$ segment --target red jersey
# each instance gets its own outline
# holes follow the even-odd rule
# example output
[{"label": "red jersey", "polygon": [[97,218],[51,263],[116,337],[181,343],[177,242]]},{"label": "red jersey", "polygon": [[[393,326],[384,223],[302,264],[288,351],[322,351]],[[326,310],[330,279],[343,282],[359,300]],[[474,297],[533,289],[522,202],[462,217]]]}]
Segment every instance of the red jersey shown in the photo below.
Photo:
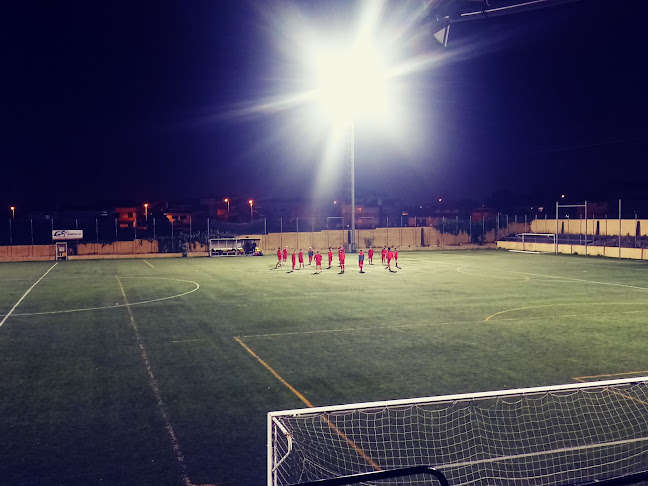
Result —
[{"label": "red jersey", "polygon": [[322,259],[322,255],[318,253],[319,254],[315,254],[314,258],[316,263],[316,265],[321,265]]},{"label": "red jersey", "polygon": [[328,252],[328,257],[329,263],[332,261],[333,257],[333,253],[330,249]]},{"label": "red jersey", "polygon": [[397,260],[398,258],[398,251],[396,250],[394,250],[394,259]]},{"label": "red jersey", "polygon": [[294,264],[296,261],[296,253],[293,252],[292,255],[292,263]]},{"label": "red jersey", "polygon": [[345,261],[345,252],[343,251],[342,250],[339,254],[339,259],[340,263],[344,263]]},{"label": "red jersey", "polygon": [[303,253],[301,250],[298,255],[299,261],[299,263],[303,263],[304,261]]},{"label": "red jersey", "polygon": [[280,262],[282,258],[282,253],[280,249],[277,251],[277,255]]},{"label": "red jersey", "polygon": [[387,251],[384,247],[381,251],[381,255],[383,259],[385,258],[387,254]]},{"label": "red jersey", "polygon": [[368,258],[371,259],[372,259],[374,252],[372,248],[371,247],[368,251]]},{"label": "red jersey", "polygon": [[392,251],[388,251],[387,254],[387,260],[390,261],[393,257],[394,256]]},{"label": "red jersey", "polygon": [[284,261],[287,260],[288,251],[289,250],[285,249],[283,251],[283,259]]}]

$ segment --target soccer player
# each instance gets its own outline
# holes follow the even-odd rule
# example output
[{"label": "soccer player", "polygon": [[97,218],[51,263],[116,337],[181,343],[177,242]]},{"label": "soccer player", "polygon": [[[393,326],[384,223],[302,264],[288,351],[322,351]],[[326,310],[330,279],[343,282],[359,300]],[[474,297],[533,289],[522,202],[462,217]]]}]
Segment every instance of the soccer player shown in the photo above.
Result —
[{"label": "soccer player", "polygon": [[292,271],[296,270],[295,269],[296,261],[297,254],[296,256],[296,250],[293,249],[292,256]]},{"label": "soccer player", "polygon": [[311,265],[314,256],[314,252],[312,247],[309,247],[308,251],[309,265]]},{"label": "soccer player", "polygon": [[401,268],[398,265],[398,248],[396,247],[394,247],[394,255],[395,267],[397,268]]},{"label": "soccer player", "polygon": [[283,251],[283,262],[284,264],[287,263],[288,249],[288,247],[286,246]]},{"label": "soccer player", "polygon": [[328,254],[328,268],[330,269],[332,265],[333,255],[332,249],[333,248],[329,247]]},{"label": "soccer player", "polygon": [[374,251],[372,247],[369,247],[368,252],[368,261],[371,266],[374,263],[372,262]]},{"label": "soccer player", "polygon": [[387,265],[386,269],[388,269],[389,271],[393,271],[391,269],[391,261],[393,258],[393,252],[389,246],[386,256],[387,261]]},{"label": "soccer player", "polygon": [[343,247],[340,247],[339,254],[339,264],[340,262],[341,272],[339,273],[343,274],[345,269],[345,252]]},{"label": "soccer player", "polygon": [[299,252],[298,257],[299,265],[299,269],[304,268],[305,268],[304,263],[304,257],[302,249],[300,249]]},{"label": "soccer player", "polygon": [[364,254],[362,249],[359,250],[358,260],[360,271],[360,273],[364,273],[363,269],[364,259]]},{"label": "soccer player", "polygon": [[387,250],[384,246],[381,251],[381,258],[382,264],[385,264],[385,262],[387,254]]},{"label": "soccer player", "polygon": [[[340,259],[341,261],[341,255],[344,251],[344,249],[342,245],[341,244],[338,248],[338,251],[339,261]],[[341,266],[342,266],[341,264],[342,262],[340,261],[340,265]]]},{"label": "soccer player", "polygon": [[321,267],[322,261],[322,256],[318,250],[314,257],[316,265],[316,274],[317,273],[318,269],[321,273],[322,269],[322,265]]},{"label": "soccer player", "polygon": [[275,268],[283,266],[282,265],[282,253],[281,248],[278,248],[277,253],[278,261]]}]

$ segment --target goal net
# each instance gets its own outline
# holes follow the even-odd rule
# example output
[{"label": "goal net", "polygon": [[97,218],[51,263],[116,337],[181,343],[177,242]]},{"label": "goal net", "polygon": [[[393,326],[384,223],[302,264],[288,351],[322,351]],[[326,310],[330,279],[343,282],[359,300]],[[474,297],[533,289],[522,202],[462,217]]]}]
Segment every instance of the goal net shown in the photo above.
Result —
[{"label": "goal net", "polygon": [[[443,473],[451,485],[556,485],[600,480],[646,471],[648,467],[648,377],[586,383],[437,397],[272,412],[268,413],[268,486],[283,486],[360,473],[425,465],[432,466]],[[414,476],[366,484],[387,485],[431,485],[429,477]]]}]

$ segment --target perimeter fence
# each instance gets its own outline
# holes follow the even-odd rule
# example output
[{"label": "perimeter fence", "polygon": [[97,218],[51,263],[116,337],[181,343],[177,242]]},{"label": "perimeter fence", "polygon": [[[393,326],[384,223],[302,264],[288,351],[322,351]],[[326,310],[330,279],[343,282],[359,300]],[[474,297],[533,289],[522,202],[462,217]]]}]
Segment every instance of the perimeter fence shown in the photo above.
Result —
[{"label": "perimeter fence", "polygon": [[[165,217],[150,217],[136,227],[115,217],[63,217],[13,218],[0,222],[0,246],[52,244],[52,231],[57,230],[83,230],[83,243],[107,244],[120,241],[157,240],[159,252],[180,252],[184,244],[199,244],[207,246],[210,238],[289,233],[314,233],[326,230],[344,232],[350,230],[349,222],[340,217],[284,218],[261,218],[245,223],[237,223],[215,218],[191,217],[181,223],[171,221]],[[490,217],[475,219],[469,217],[363,217],[358,219],[356,229],[361,232],[383,228],[433,228],[441,237],[440,244],[461,240],[466,243],[481,244],[514,238],[517,233],[533,231],[531,216],[499,214]],[[630,247],[648,247],[648,238],[640,228],[648,229],[636,215],[634,220],[625,219],[622,237],[604,235],[608,227],[606,218],[604,226],[606,230],[597,235],[600,223],[591,222],[587,233],[579,230],[572,231],[562,223],[558,235],[559,243]],[[536,219],[534,225],[545,222],[546,232],[554,232],[555,224],[551,218]],[[443,235],[461,236],[460,240],[449,238],[444,242]],[[618,224],[613,219],[608,223],[611,228]]]},{"label": "perimeter fence", "polygon": [[[84,243],[107,244],[120,241],[149,240],[158,240],[160,252],[178,252],[184,243],[196,243],[207,245],[210,238],[231,237],[246,235],[262,235],[272,233],[312,233],[327,230],[350,230],[350,224],[341,217],[311,218],[264,218],[245,223],[234,223],[222,219],[193,217],[181,223],[171,221],[165,217],[149,217],[146,221],[135,226],[131,222],[125,223],[114,217],[62,217],[12,218],[0,223],[0,246],[27,245],[51,245],[53,230],[82,230]],[[380,228],[433,227],[442,234],[457,235],[464,232],[472,243],[479,243],[504,237],[510,233],[509,228],[513,223],[526,222],[526,217],[499,215],[494,218],[475,220],[471,218],[431,218],[385,217],[381,218],[367,217],[358,218],[356,230],[372,230]]]}]

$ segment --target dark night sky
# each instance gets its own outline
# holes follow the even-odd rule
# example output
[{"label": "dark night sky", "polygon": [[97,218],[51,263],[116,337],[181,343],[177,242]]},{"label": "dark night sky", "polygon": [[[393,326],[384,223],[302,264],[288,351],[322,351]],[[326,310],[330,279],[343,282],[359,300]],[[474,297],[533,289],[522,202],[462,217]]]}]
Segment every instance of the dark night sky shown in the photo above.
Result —
[{"label": "dark night sky", "polygon": [[[160,199],[233,195],[244,197],[340,197],[344,192],[346,174],[343,159],[323,172],[319,168],[325,148],[322,123],[310,121],[302,108],[251,114],[248,108],[290,92],[299,85],[291,71],[290,48],[291,25],[308,24],[324,30],[326,25],[354,21],[358,3],[338,0],[293,0],[261,2],[196,0],[182,1],[12,2],[3,8],[1,24],[2,102],[0,204],[33,205],[38,203],[116,200],[150,201]],[[646,37],[642,28],[648,17],[646,0],[584,0],[572,4],[503,17],[454,24],[448,49],[443,52],[422,25],[406,29],[408,55],[438,55],[440,60],[427,70],[404,77],[399,83],[409,92],[407,137],[389,137],[359,123],[356,127],[356,185],[358,196],[381,195],[422,202],[436,198],[481,200],[506,189],[530,201],[566,192],[575,198],[592,200],[643,195],[648,187]],[[406,7],[413,11],[421,5],[419,1],[386,3],[385,25],[407,18]],[[302,24],[285,22],[283,16],[300,11]]]}]

